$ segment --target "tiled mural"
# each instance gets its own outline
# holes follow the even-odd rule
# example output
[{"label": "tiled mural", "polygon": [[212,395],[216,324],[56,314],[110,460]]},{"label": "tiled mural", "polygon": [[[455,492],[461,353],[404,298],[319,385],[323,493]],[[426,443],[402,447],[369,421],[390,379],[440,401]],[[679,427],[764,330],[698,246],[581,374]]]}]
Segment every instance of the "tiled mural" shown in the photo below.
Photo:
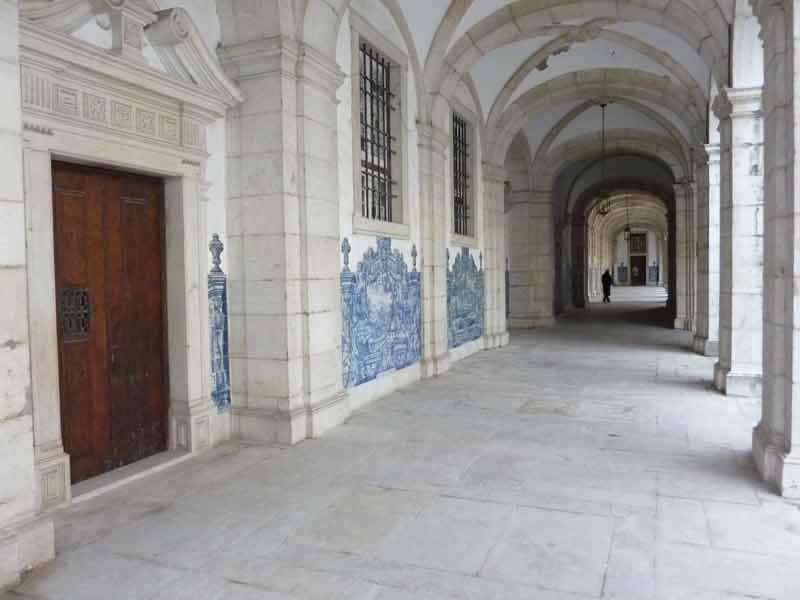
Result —
[{"label": "tiled mural", "polygon": [[467,342],[478,339],[483,335],[484,327],[484,276],[482,254],[479,260],[481,264],[477,266],[468,248],[461,248],[455,259],[453,266],[449,267],[450,259],[448,249],[447,298],[448,322],[448,348],[455,348]]},{"label": "tiled mural", "polygon": [[228,333],[227,286],[227,277],[221,268],[221,254],[224,247],[217,234],[214,234],[208,248],[212,255],[213,266],[208,275],[208,288],[210,331],[211,375],[212,382],[211,399],[219,412],[225,411],[230,405],[231,400],[230,391],[230,379]]},{"label": "tiled mural", "polygon": [[349,266],[350,243],[345,237],[341,247],[344,263],[340,278],[341,283],[343,328],[342,336],[343,382],[346,389],[375,379],[381,373],[410,366],[421,359],[421,278],[416,266],[417,251],[414,245],[411,250],[412,268],[410,272],[400,251],[392,248],[392,238],[377,238],[376,248],[368,248],[354,273]]}]

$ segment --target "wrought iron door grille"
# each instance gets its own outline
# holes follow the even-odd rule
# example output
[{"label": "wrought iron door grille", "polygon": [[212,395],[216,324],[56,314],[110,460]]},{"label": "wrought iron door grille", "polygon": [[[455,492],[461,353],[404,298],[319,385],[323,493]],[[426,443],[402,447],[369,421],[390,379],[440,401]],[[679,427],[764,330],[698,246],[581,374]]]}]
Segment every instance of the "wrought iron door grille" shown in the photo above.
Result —
[{"label": "wrought iron door grille", "polygon": [[470,184],[468,123],[459,115],[453,112],[453,187],[454,209],[454,233],[461,235],[469,235],[469,192]]},{"label": "wrought iron door grille", "polygon": [[68,340],[85,339],[89,335],[90,317],[90,306],[88,289],[83,287],[75,286],[66,286],[62,289],[61,298],[61,319],[63,339]]},{"label": "wrought iron door grille", "polygon": [[362,41],[360,45],[360,137],[361,159],[361,212],[363,217],[385,221],[393,221],[392,208],[395,184],[392,167],[396,138],[392,136],[392,114],[395,109],[395,96],[392,90],[392,66],[391,61],[368,44]]}]

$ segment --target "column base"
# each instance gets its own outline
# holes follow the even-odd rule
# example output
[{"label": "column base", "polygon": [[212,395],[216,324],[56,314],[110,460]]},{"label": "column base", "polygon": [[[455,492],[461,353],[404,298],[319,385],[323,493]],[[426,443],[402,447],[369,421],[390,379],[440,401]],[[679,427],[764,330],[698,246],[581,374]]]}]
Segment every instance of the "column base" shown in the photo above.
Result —
[{"label": "column base", "polygon": [[674,330],[691,331],[693,327],[692,319],[688,317],[682,317],[678,316],[680,317],[675,318],[673,326]]},{"label": "column base", "polygon": [[694,352],[702,356],[715,357],[719,355],[719,340],[710,340],[704,336],[696,335],[693,340],[693,348]]},{"label": "column base", "polygon": [[497,349],[502,347],[508,344],[509,340],[508,332],[501,333],[489,334],[484,336],[484,349],[488,350]]},{"label": "column base", "polygon": [[513,316],[508,317],[507,322],[509,329],[524,329],[547,328],[555,326],[556,320],[554,316],[536,317],[517,317]]},{"label": "column base", "polygon": [[36,491],[39,502],[39,510],[48,510],[67,505],[71,499],[71,485],[70,462],[69,456],[64,452],[61,442],[35,447],[35,461]]},{"label": "column base", "polygon": [[0,591],[11,587],[19,583],[23,574],[54,559],[55,554],[53,521],[44,515],[36,518],[28,520],[0,529]]},{"label": "column base", "polygon": [[753,458],[757,468],[764,481],[778,489],[781,495],[788,500],[800,501],[800,457],[795,453],[785,453],[780,445],[775,443],[767,427],[760,423],[753,431],[752,442]]},{"label": "column base", "polygon": [[762,390],[762,374],[746,373],[737,372],[728,367],[723,367],[718,361],[714,368],[714,385],[717,390],[724,393],[729,396],[738,397],[760,397]]},{"label": "column base", "polygon": [[198,410],[191,408],[173,405],[170,409],[170,445],[172,449],[181,449],[193,453],[208,449],[212,446],[212,411],[209,407]]},{"label": "column base", "polygon": [[422,370],[422,378],[425,379],[432,378],[442,374],[450,370],[451,364],[451,359],[450,352],[448,351],[439,355],[423,359],[421,364]]},{"label": "column base", "polygon": [[342,391],[333,396],[305,410],[307,422],[307,437],[314,438],[319,437],[329,430],[343,423],[351,415],[350,398],[346,392]]}]

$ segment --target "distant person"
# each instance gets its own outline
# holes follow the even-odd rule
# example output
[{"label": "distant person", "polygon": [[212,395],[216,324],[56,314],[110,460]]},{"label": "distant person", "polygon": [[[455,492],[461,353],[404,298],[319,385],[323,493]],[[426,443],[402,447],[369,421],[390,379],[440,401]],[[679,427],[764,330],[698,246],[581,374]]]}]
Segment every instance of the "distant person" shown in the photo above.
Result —
[{"label": "distant person", "polygon": [[613,284],[613,279],[611,275],[609,270],[607,269],[602,276],[603,298],[603,303],[610,303],[610,299],[611,287]]}]

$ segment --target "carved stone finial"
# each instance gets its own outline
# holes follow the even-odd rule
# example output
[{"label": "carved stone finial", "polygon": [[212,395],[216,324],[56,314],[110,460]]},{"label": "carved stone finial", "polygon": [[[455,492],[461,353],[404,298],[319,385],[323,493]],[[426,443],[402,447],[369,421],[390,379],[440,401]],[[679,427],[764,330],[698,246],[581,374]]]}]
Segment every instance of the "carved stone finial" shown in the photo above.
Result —
[{"label": "carved stone finial", "polygon": [[218,234],[214,233],[211,241],[209,244],[209,249],[212,255],[212,264],[213,262],[212,272],[217,273],[222,273],[221,264],[221,255],[224,249],[224,245],[220,240]]},{"label": "carved stone finial", "polygon": [[347,237],[345,237],[342,242],[341,247],[341,251],[343,255],[344,269],[345,271],[349,271],[349,256],[351,249],[349,241]]},{"label": "carved stone finial", "polygon": [[412,244],[411,254],[412,260],[412,270],[415,271],[417,270],[417,258],[418,254],[416,246]]}]

